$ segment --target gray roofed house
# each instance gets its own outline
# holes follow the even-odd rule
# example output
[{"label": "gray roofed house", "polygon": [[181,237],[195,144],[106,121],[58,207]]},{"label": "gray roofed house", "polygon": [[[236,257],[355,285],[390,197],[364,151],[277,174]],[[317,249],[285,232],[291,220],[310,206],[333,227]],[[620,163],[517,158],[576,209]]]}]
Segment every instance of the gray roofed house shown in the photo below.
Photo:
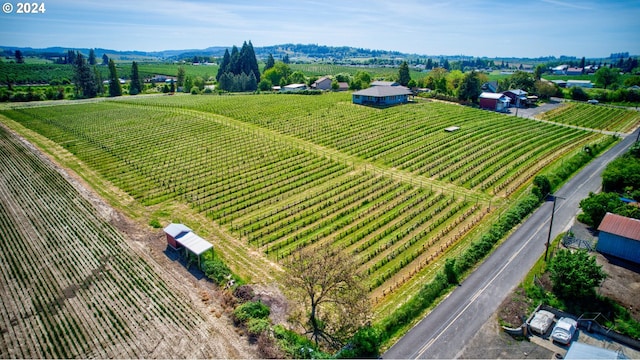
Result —
[{"label": "gray roofed house", "polygon": [[409,96],[414,94],[408,88],[401,86],[371,86],[373,87],[354,92],[352,95],[352,102],[356,104],[382,106],[386,106],[404,103],[408,102]]}]

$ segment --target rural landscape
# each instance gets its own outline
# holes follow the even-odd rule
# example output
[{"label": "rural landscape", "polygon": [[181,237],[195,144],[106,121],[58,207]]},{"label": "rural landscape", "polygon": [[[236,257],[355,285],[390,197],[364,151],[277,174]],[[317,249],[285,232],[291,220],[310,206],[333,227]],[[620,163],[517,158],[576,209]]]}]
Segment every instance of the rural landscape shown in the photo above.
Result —
[{"label": "rural landscape", "polygon": [[[532,270],[500,299],[493,325],[526,331],[512,337],[516,343],[528,337],[523,321],[542,306],[577,316],[595,311],[606,315],[594,322],[637,345],[640,339],[640,306],[620,282],[638,286],[637,258],[595,251],[599,228],[609,214],[640,222],[640,144],[636,137],[640,127],[640,70],[638,56],[624,52],[598,58],[575,57],[505,58],[421,55],[359,48],[293,44],[257,47],[247,40],[241,45],[169,52],[120,51],[91,48],[36,48],[0,46],[0,232],[4,250],[0,254],[0,358],[379,358],[457,289],[540,208],[553,202],[551,223],[538,226],[551,234],[557,191],[612,149],[625,149],[604,169],[602,184],[571,210],[576,224],[547,242],[543,261],[536,253]],[[589,251],[569,246],[568,238],[580,237],[575,227],[594,239]],[[213,247],[200,253],[179,240],[194,233]],[[501,348],[502,354],[484,356],[519,357]],[[173,234],[169,229],[178,225],[189,230]],[[613,266],[609,256],[623,256]]]}]

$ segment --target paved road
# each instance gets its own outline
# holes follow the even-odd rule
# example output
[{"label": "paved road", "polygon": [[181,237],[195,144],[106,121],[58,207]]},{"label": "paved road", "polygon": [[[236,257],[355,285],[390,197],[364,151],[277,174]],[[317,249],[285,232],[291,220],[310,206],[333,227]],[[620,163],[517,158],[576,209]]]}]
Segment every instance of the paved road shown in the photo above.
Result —
[{"label": "paved road", "polygon": [[[430,313],[382,356],[388,359],[410,358],[433,359],[456,358],[460,356],[464,347],[481,327],[497,309],[499,305],[513,289],[520,283],[536,261],[545,251],[553,202],[549,200],[536,211],[475,271],[456,289]],[[634,143],[637,133],[632,133],[607,152],[594,160],[556,193],[557,199],[551,239],[569,229],[575,217],[580,200],[588,196],[589,191],[597,192],[601,186],[601,174],[608,162],[625,152]]]}]

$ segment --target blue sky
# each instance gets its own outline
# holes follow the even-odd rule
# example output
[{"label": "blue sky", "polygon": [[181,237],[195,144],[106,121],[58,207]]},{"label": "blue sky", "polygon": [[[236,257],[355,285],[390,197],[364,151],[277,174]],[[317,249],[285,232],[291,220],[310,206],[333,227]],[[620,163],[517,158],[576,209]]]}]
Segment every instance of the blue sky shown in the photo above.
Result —
[{"label": "blue sky", "polygon": [[240,45],[250,39],[255,47],[289,43],[349,46],[432,55],[458,55],[500,57],[529,57],[570,55],[580,57],[607,57],[610,53],[627,51],[634,55],[640,54],[640,0],[575,1],[569,0],[527,0],[523,1],[473,0],[442,1],[420,0],[377,0],[361,1],[333,0],[212,1],[198,0],[44,0],[45,14],[15,14],[17,0],[1,0],[14,4],[14,10],[11,14],[0,13],[0,45],[41,48],[52,46],[151,51],[174,49],[202,49],[207,47]]}]

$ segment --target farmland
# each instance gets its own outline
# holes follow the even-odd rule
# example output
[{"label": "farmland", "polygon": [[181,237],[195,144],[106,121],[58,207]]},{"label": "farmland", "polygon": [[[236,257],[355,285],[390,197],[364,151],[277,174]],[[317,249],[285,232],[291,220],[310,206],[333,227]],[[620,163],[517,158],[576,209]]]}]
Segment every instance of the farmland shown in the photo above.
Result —
[{"label": "farmland", "polygon": [[219,337],[213,342],[211,336],[217,330],[206,320],[207,316],[193,306],[188,297],[179,290],[136,252],[129,244],[68,181],[47,162],[5,129],[0,127],[0,230],[4,250],[0,254],[0,287],[2,291],[2,306],[0,310],[0,358],[87,358],[206,357],[235,357],[239,354],[230,340]]},{"label": "farmland", "polygon": [[[330,244],[352,254],[363,274],[374,304],[384,305],[434,272],[444,253],[467,243],[483,221],[500,213],[537,173],[564,156],[609,139],[596,131],[565,126],[552,118],[545,122],[508,116],[439,102],[422,102],[384,109],[378,109],[352,105],[349,94],[336,93],[317,96],[275,95],[125,97],[117,100],[58,106],[24,107],[3,111],[3,115],[57,143],[95,171],[148,209],[172,209],[172,204],[183,204],[234,240],[233,245],[256,250],[256,261],[281,263],[299,248]],[[250,281],[258,281],[249,265],[223,250],[222,255],[235,271]],[[166,223],[183,215],[170,212],[161,219]],[[626,130],[637,119],[610,126]],[[442,129],[457,125],[461,129],[449,134]],[[211,241],[227,242],[222,235]]]}]

